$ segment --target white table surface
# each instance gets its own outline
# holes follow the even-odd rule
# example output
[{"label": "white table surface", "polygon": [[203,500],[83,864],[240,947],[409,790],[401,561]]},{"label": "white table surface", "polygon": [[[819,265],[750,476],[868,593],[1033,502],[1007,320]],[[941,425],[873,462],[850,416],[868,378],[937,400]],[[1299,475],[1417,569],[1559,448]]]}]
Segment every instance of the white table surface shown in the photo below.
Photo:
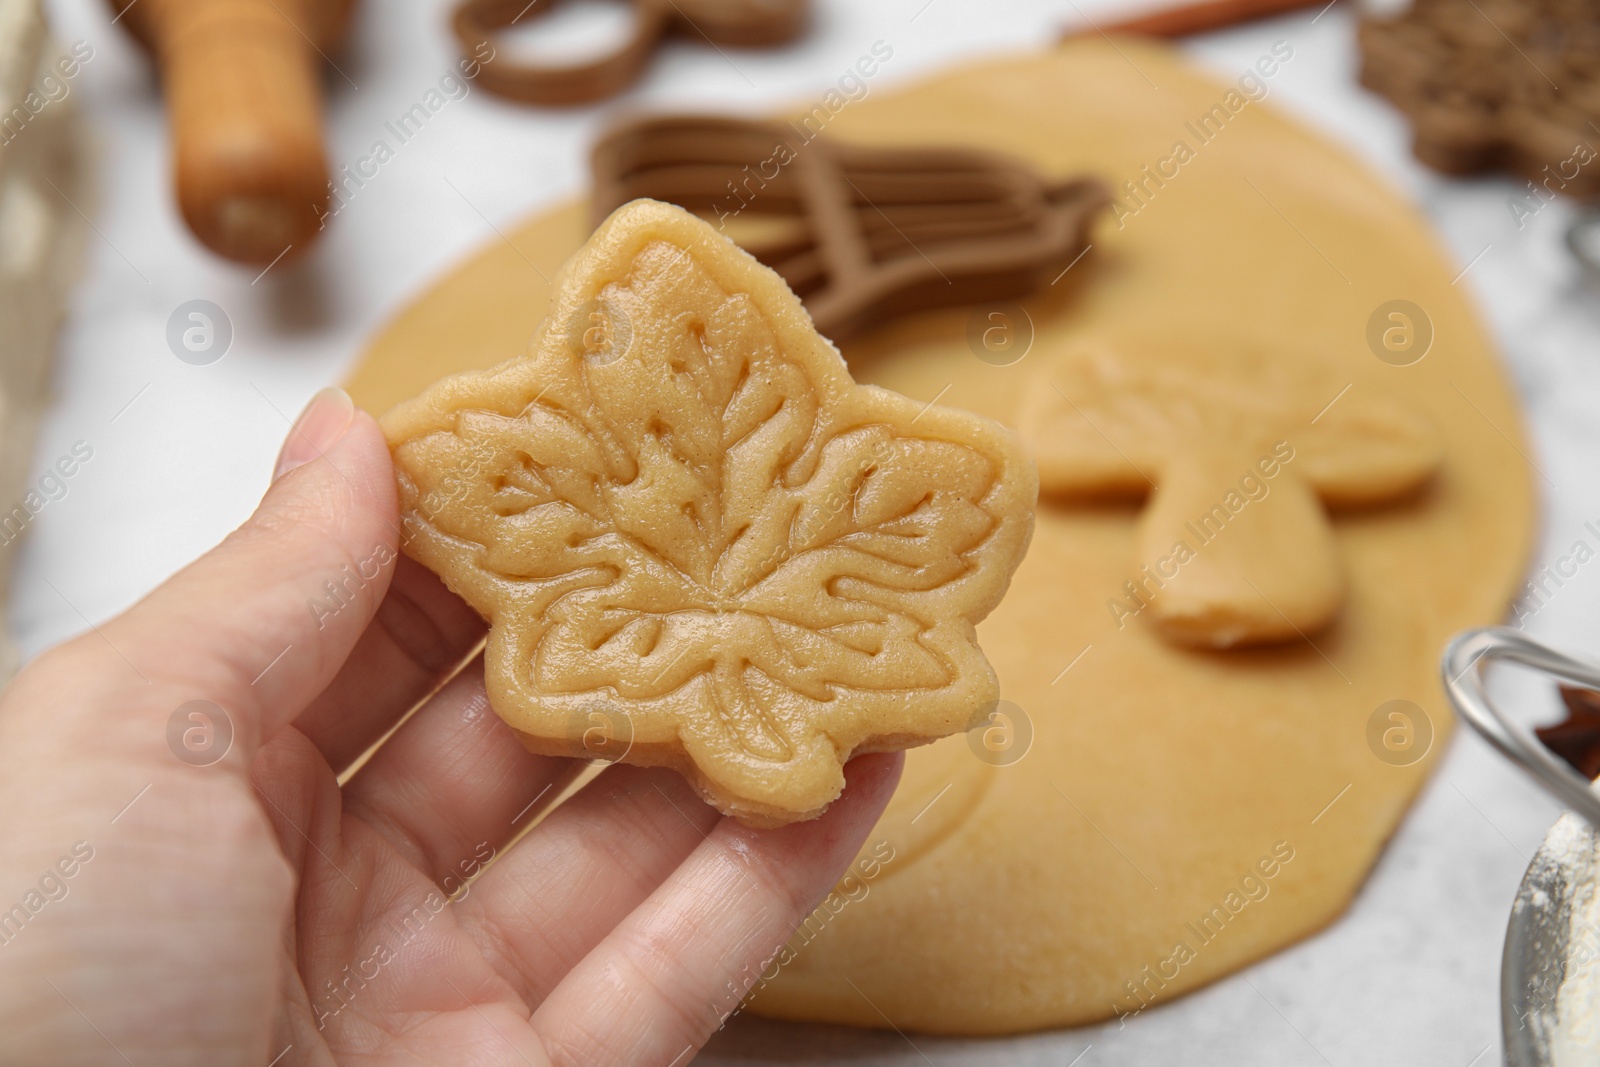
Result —
[{"label": "white table surface", "polygon": [[[723,56],[691,43],[670,45],[638,88],[614,103],[563,112],[522,110],[477,91],[448,105],[348,204],[309,261],[258,278],[206,254],[180,225],[169,190],[165,121],[149,66],[96,0],[50,0],[58,37],[89,42],[96,52],[71,89],[93,126],[99,202],[80,205],[95,223],[62,344],[56,396],[36,450],[36,474],[82,439],[95,456],[35,521],[17,564],[10,621],[27,656],[120,610],[240,523],[260,496],[287,423],[316,389],[339,379],[367,336],[428,281],[528,213],[586,184],[586,148],[600,119],[627,103],[758,108],[818,96],[877,39],[895,48],[872,92],[966,57],[1039,43],[1086,16],[1098,22],[1124,6],[1120,1],[822,0],[815,32],[794,49]],[[1558,809],[1473,737],[1460,734],[1348,914],[1325,932],[1239,974],[1130,1022],[996,1043],[786,1030],[780,1058],[750,1051],[769,1044],[771,1025],[738,1019],[700,1061],[720,1064],[824,1062],[831,1054],[854,1064],[1160,1064],[1484,1066],[1499,1061],[1498,967],[1505,922],[1518,879]],[[1271,99],[1362,156],[1425,206],[1455,258],[1503,350],[1525,404],[1544,496],[1543,543],[1548,559],[1565,550],[1600,511],[1600,296],[1588,290],[1561,244],[1571,207],[1553,203],[1519,231],[1506,204],[1521,184],[1508,180],[1445,181],[1409,158],[1406,128],[1384,102],[1356,87],[1353,13],[1345,0],[1313,22],[1314,11],[1202,38],[1189,46],[1199,61],[1232,79],[1280,37],[1293,43],[1296,58],[1270,84]],[[329,79],[330,156],[343,163],[364,155],[386,121],[405,111],[455,63],[443,0],[366,0],[350,47]],[[1600,568],[1585,568],[1531,622],[1528,630],[1573,651],[1600,646]],[[200,297],[223,307],[236,333],[226,358],[201,368],[178,361],[165,344],[166,318],[179,304]]]}]

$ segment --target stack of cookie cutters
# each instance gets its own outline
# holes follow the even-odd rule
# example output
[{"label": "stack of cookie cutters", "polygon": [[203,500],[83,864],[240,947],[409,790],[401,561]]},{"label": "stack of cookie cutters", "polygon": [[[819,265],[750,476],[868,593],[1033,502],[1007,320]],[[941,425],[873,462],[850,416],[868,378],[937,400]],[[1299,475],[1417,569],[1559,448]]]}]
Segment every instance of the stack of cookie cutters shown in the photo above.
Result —
[{"label": "stack of cookie cutters", "polygon": [[1111,199],[1104,183],[1084,176],[1052,184],[1017,159],[963,147],[871,148],[838,142],[792,125],[713,116],[686,115],[639,118],[615,126],[596,144],[592,159],[595,221],[639,196],[667,201],[701,214],[723,229],[758,219],[780,223],[777,236],[740,242],[751,254],[778,272],[807,306],[819,332],[837,341],[892,316],[943,306],[1012,299],[1054,282],[1089,250],[1089,225]]},{"label": "stack of cookie cutters", "polygon": [[1600,886],[1600,794],[1590,782],[1539,742],[1532,732],[1515,723],[1487,696],[1482,669],[1494,660],[1508,661],[1584,688],[1600,689],[1600,664],[1565,655],[1512,628],[1495,627],[1465,631],[1448,644],[1441,667],[1447,694],[1457,713],[1496,749],[1587,824],[1581,857],[1560,856],[1543,847],[1530,863],[1512,908],[1502,959],[1502,1023],[1507,1067],[1553,1067],[1552,1043],[1558,1027],[1557,1000],[1569,961],[1570,914]]}]

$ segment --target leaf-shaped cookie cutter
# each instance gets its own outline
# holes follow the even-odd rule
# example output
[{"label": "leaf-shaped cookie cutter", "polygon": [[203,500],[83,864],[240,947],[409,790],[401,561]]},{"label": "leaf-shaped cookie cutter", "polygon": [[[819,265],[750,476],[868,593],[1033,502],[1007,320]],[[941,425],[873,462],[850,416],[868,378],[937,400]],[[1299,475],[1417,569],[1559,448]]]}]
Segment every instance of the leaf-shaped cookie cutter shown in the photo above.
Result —
[{"label": "leaf-shaped cookie cutter", "polygon": [[1600,796],[1583,776],[1538,741],[1531,731],[1513,722],[1488,698],[1480,667],[1494,660],[1507,660],[1577,685],[1600,690],[1600,663],[1581,660],[1556,651],[1511,627],[1491,627],[1466,631],[1454,637],[1443,654],[1441,668],[1448,698],[1460,717],[1497,750],[1553,796],[1600,830]]},{"label": "leaf-shaped cookie cutter", "polygon": [[740,242],[752,255],[778,272],[804,303],[820,333],[837,341],[889,317],[934,307],[1015,298],[1050,283],[1089,249],[1088,226],[1111,197],[1101,181],[1083,176],[1052,184],[1012,157],[961,147],[873,148],[836,142],[800,125],[713,116],[686,115],[637,118],[613,127],[593,149],[593,213],[597,222],[622,204],[643,197],[674,203],[723,223],[748,209],[752,215],[789,220],[790,231],[773,240]]}]

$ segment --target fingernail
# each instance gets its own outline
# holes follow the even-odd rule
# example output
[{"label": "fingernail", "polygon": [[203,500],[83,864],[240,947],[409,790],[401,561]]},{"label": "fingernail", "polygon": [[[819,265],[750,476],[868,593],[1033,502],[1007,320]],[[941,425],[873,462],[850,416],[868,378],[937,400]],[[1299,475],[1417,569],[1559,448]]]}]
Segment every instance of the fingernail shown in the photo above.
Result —
[{"label": "fingernail", "polygon": [[318,392],[309,402],[296,421],[280,451],[273,476],[274,481],[293,470],[319,457],[336,444],[348,430],[354,418],[355,407],[349,395],[339,387],[329,387]]}]

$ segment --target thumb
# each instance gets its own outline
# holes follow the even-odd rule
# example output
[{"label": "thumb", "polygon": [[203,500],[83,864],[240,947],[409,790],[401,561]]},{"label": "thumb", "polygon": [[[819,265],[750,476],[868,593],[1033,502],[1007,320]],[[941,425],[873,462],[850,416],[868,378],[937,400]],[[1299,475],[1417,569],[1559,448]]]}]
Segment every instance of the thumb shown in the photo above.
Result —
[{"label": "thumb", "polygon": [[389,452],[381,429],[339,389],[328,389],[316,395],[301,414],[284,445],[273,482],[254,515],[221,543],[102,629],[102,635],[147,682],[172,692],[161,694],[176,707],[187,700],[207,700],[224,709],[233,725],[234,743],[247,758],[326,687],[343,664],[386,593],[396,560],[399,530],[395,484]]}]

